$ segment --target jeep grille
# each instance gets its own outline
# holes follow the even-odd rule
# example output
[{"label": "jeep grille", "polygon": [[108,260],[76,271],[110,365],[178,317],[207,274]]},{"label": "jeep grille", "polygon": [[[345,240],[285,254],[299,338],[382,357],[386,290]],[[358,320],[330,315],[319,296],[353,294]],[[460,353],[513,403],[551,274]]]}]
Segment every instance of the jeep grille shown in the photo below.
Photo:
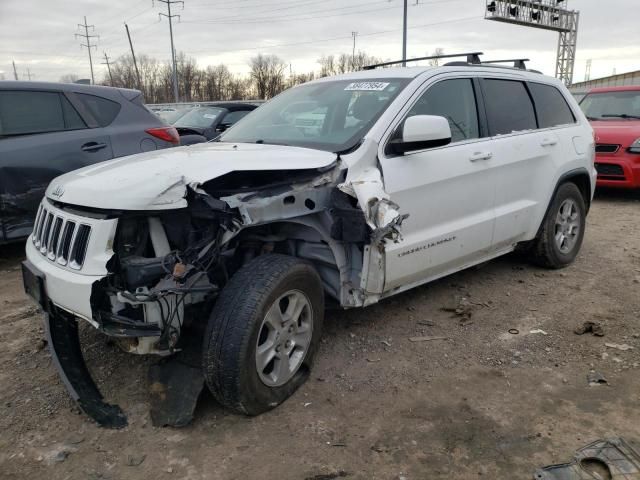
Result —
[{"label": "jeep grille", "polygon": [[58,212],[54,213],[42,204],[39,208],[34,225],[32,241],[37,250],[51,261],[78,270],[82,268],[87,250],[91,229],[89,225],[78,223],[66,218]]}]

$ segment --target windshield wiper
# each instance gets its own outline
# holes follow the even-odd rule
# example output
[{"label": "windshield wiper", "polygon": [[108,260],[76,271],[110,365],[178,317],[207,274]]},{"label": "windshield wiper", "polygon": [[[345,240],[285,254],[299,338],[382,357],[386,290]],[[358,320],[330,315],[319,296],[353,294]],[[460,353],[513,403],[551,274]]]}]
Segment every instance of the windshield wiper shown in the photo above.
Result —
[{"label": "windshield wiper", "polygon": [[590,121],[596,121],[601,119],[602,118],[596,117],[587,116],[586,118]]},{"label": "windshield wiper", "polygon": [[603,114],[602,117],[605,118],[614,118],[633,119],[640,119],[640,115],[619,114]]}]

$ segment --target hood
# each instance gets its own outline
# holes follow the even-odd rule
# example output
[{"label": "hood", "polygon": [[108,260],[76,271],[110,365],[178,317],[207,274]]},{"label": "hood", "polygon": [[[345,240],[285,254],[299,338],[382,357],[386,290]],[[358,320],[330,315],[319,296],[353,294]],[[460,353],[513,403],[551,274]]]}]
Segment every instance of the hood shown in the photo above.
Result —
[{"label": "hood", "polygon": [[195,186],[234,171],[262,171],[312,169],[330,166],[338,158],[335,153],[297,147],[260,144],[202,143],[197,145],[166,149],[120,158],[90,166],[62,175],[51,182],[46,191],[47,198],[69,204],[94,208],[124,210],[160,210],[186,207],[185,193],[187,185]]},{"label": "hood", "polygon": [[597,144],[620,144],[623,148],[627,148],[636,140],[640,137],[640,120],[614,120],[590,121],[595,133]]}]

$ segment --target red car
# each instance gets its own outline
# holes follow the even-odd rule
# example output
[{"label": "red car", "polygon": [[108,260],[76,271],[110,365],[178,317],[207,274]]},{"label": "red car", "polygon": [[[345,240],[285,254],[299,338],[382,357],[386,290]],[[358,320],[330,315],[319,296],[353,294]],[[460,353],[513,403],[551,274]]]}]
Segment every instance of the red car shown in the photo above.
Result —
[{"label": "red car", "polygon": [[640,86],[628,86],[624,87],[593,88],[582,100],[580,104],[595,131],[596,151],[597,186],[604,187],[633,188],[640,188]]}]

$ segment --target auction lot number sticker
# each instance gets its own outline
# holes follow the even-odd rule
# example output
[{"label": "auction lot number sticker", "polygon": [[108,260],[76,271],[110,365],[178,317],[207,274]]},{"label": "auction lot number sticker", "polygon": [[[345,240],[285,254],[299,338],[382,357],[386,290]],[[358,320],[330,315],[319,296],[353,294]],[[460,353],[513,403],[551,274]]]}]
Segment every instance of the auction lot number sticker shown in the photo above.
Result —
[{"label": "auction lot number sticker", "polygon": [[389,84],[389,82],[352,82],[343,90],[348,91],[383,91]]}]

